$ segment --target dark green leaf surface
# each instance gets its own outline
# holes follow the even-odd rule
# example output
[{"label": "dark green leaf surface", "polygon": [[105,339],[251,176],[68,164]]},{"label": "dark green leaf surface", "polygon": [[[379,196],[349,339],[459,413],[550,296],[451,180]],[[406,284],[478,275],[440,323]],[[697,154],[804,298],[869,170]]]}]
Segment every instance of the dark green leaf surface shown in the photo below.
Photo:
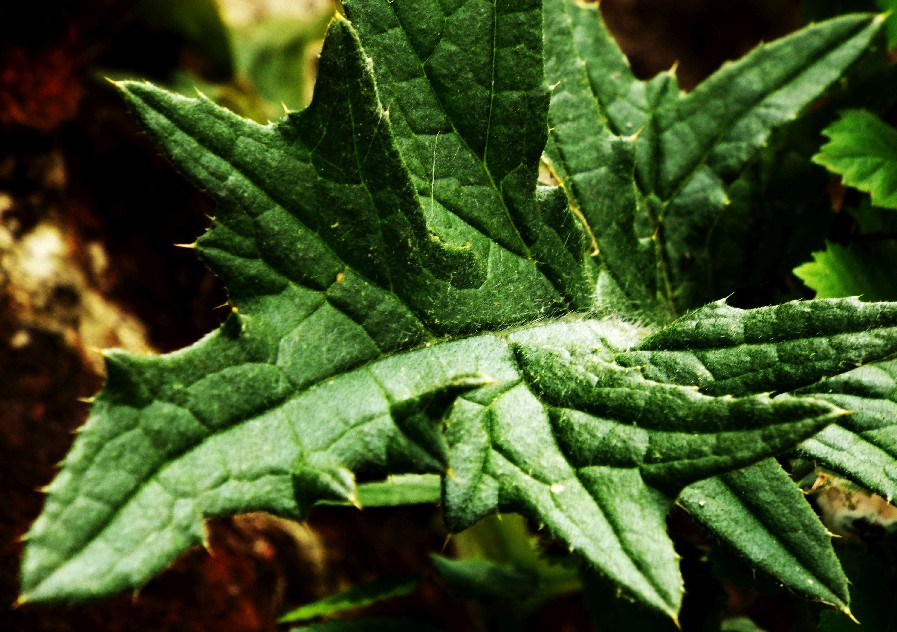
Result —
[{"label": "dark green leaf surface", "polygon": [[645,376],[653,380],[697,386],[706,393],[739,395],[771,391],[785,391],[809,385],[825,377],[841,373],[861,364],[880,359],[897,351],[897,303],[864,303],[852,298],[794,302],[750,310],[735,309],[722,301],[708,305],[685,316],[678,321],[641,341],[632,350],[617,356],[616,360],[627,366],[642,366]]},{"label": "dark green leaf surface", "polygon": [[[711,304],[652,334],[614,318],[595,318],[604,282],[659,321],[671,318],[670,268],[657,264],[673,249],[647,221],[695,182],[737,169],[771,129],[803,106],[788,80],[765,81],[770,60],[790,64],[794,83],[818,91],[855,56],[878,26],[858,17],[835,22],[760,55],[762,91],[751,94],[748,66],[722,72],[756,99],[712,134],[702,127],[674,164],[646,166],[643,153],[606,126],[628,111],[604,113],[597,138],[575,134],[577,109],[569,80],[555,89],[552,108],[569,116],[570,134],[556,136],[558,152],[569,157],[578,138],[598,173],[593,183],[586,164],[564,158],[577,216],[562,189],[536,186],[539,159],[547,134],[548,93],[543,72],[541,2],[346,0],[348,17],[334,20],[325,43],[314,100],[307,110],[265,127],[240,118],[203,99],[184,99],[140,82],[119,84],[137,116],[175,164],[216,198],[219,212],[197,249],[227,286],[234,312],[223,327],[186,350],[153,359],[110,352],[107,384],[49,493],[44,511],[29,533],[22,571],[23,601],[79,600],[141,586],[189,547],[204,542],[204,518],[257,510],[301,518],[320,501],[360,503],[354,476],[441,473],[447,526],[456,531],[495,511],[518,512],[539,523],[625,591],[655,609],[676,616],[683,585],[664,519],[682,487],[788,450],[845,414],[839,406],[814,396],[764,393],[805,385],[896,351],[897,307],[844,301],[797,304],[746,311]],[[643,88],[653,104],[640,135],[662,148],[680,134],[652,124],[691,114],[684,109],[671,77],[648,84],[579,74],[581,82],[626,101]],[[588,15],[564,0],[547,3],[548,40],[560,46],[568,36],[554,31],[563,15]],[[610,40],[598,40],[589,54],[623,72]],[[579,199],[575,189],[598,184],[609,187],[593,206]],[[827,50],[828,66],[797,54],[807,41]],[[720,87],[695,96],[715,116],[712,95],[728,94]],[[665,200],[645,195],[646,182],[662,183]],[[566,77],[555,51],[546,63]],[[593,254],[593,237],[602,251],[603,272]]]},{"label": "dark green leaf surface", "polygon": [[790,121],[833,83],[865,50],[882,25],[881,18],[849,16],[810,27],[777,42],[759,47],[736,63],[727,64],[690,94],[680,93],[674,74],[665,73],[648,82],[636,81],[612,43],[595,4],[562,0],[546,3],[546,72],[554,89],[549,117],[556,148],[554,155],[567,179],[566,191],[594,231],[603,262],[619,287],[644,310],[646,297],[661,295],[670,313],[706,302],[703,290],[711,273],[707,249],[708,233],[728,204],[726,187],[766,143],[773,129]]},{"label": "dark green leaf surface", "polygon": [[[640,342],[633,350],[616,357],[622,364],[640,366],[643,374],[653,379],[696,386],[705,392],[738,395],[806,386],[805,391],[826,399],[846,410],[859,411],[856,400],[829,394],[828,383],[838,384],[863,368],[837,376],[851,367],[897,352],[897,323],[894,319],[894,304],[863,304],[853,299],[799,302],[747,311],[732,308],[722,303],[709,305]],[[695,483],[684,490],[678,501],[703,525],[750,561],[797,592],[846,609],[848,597],[847,586],[827,533],[797,488],[776,462],[769,459],[752,467]],[[886,468],[897,473],[897,462],[854,433],[865,422],[861,411],[842,418],[806,443],[822,464],[831,467],[837,457],[837,471],[860,470],[865,476],[853,476],[872,489],[881,489],[882,475],[875,477],[878,488],[867,484],[870,473]],[[869,396],[864,405],[869,412],[893,405],[885,389]],[[884,419],[868,435],[879,435],[878,444],[889,446]],[[837,443],[825,449],[826,438]]]},{"label": "dark green leaf surface", "polygon": [[860,110],[853,110],[844,113],[841,119],[826,128],[823,133],[830,139],[812,160],[841,176],[845,184],[871,194],[873,204],[897,209],[897,131],[872,113]]},{"label": "dark green leaf surface", "polygon": [[847,582],[830,543],[830,535],[820,522],[801,492],[775,460],[769,459],[743,469],[700,481],[686,488],[677,501],[699,522],[751,562],[753,566],[777,578],[792,590],[846,610],[849,597]]},{"label": "dark green leaf surface", "polygon": [[[488,302],[497,319],[508,322],[575,309],[588,309],[593,305],[596,266],[587,253],[590,242],[581,224],[569,213],[561,192],[546,189],[532,195],[547,131],[548,92],[542,67],[541,1],[521,0],[511,3],[364,0],[346,2],[346,11],[363,38],[377,72],[378,93],[386,110],[413,187],[434,237],[477,253],[479,243],[490,255],[478,268],[491,268],[503,291],[529,286],[533,294]],[[446,303],[443,308],[460,321],[457,304]]]},{"label": "dark green leaf surface", "polygon": [[897,496],[897,361],[892,360],[868,364],[841,375],[824,380],[804,390],[854,412],[800,446],[800,451],[814,460],[820,465],[858,483],[889,500]]}]

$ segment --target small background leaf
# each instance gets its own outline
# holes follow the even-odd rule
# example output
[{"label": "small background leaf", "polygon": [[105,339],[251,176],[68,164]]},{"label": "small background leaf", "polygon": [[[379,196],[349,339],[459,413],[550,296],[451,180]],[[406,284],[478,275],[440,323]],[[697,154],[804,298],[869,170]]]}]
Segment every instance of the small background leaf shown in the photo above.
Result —
[{"label": "small background leaf", "polygon": [[441,497],[441,479],[439,475],[411,475],[391,476],[382,482],[374,482],[358,485],[356,493],[357,503],[363,507],[380,507],[419,504],[433,504],[438,503]]},{"label": "small background leaf", "polygon": [[737,618],[725,619],[720,625],[720,632],[765,632],[765,630],[752,621],[749,617],[738,617]]},{"label": "small background leaf", "polygon": [[352,620],[346,620],[338,619],[302,627],[291,628],[291,632],[440,632],[441,628],[436,627],[405,618],[381,617],[372,617]]},{"label": "small background leaf", "polygon": [[533,595],[539,588],[538,577],[492,561],[479,559],[452,559],[432,553],[431,558],[437,571],[453,593],[463,597],[478,599],[493,599],[498,598],[516,600],[523,600]]},{"label": "small background leaf", "polygon": [[816,293],[816,298],[828,298],[857,296],[866,301],[894,300],[897,296],[897,277],[890,266],[885,262],[897,262],[897,247],[892,243],[860,243],[855,241],[846,247],[828,242],[825,250],[813,253],[813,261],[801,265],[794,269],[794,274]]},{"label": "small background leaf", "polygon": [[422,578],[416,575],[380,579],[353,588],[338,594],[331,595],[297,608],[280,617],[278,623],[287,623],[312,619],[317,617],[326,616],[351,610],[394,598],[410,595],[415,591]]},{"label": "small background leaf", "polygon": [[163,29],[177,32],[186,39],[193,48],[201,53],[202,59],[207,60],[208,68],[204,69],[210,77],[222,80],[229,79],[235,71],[230,34],[221,17],[216,0],[180,0],[176,2],[165,0],[140,0],[137,4],[139,11],[150,21]]},{"label": "small background leaf", "polygon": [[826,128],[823,133],[830,139],[813,159],[817,163],[842,176],[844,183],[870,194],[875,205],[897,209],[897,131],[873,114],[860,110],[844,112],[841,119]]}]

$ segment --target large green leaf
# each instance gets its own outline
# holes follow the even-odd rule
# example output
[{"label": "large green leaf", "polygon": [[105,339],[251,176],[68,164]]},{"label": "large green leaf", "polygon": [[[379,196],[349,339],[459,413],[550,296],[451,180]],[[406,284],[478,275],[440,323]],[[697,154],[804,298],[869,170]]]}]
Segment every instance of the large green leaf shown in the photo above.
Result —
[{"label": "large green leaf", "polygon": [[[595,224],[593,211],[580,205],[591,231],[558,188],[536,186],[538,163],[547,134],[548,93],[543,70],[540,2],[348,0],[344,4],[352,23],[338,17],[328,31],[313,104],[276,124],[261,127],[201,99],[184,99],[140,82],[119,85],[143,125],[176,164],[218,201],[213,228],[196,245],[228,289],[234,312],[222,327],[190,348],[157,358],[107,354],[108,381],[56,480],[50,485],[44,512],[30,531],[22,569],[23,601],[79,600],[140,586],[187,548],[204,542],[204,518],[258,509],[301,518],[318,501],[359,502],[354,476],[443,472],[443,501],[447,525],[461,529],[493,511],[514,511],[542,524],[593,567],[650,607],[674,616],[682,602],[677,557],[665,530],[665,514],[680,489],[701,479],[751,464],[790,448],[846,414],[824,399],[786,393],[775,396],[752,390],[770,379],[779,389],[795,388],[844,371],[851,362],[876,360],[896,351],[897,306],[823,301],[745,312],[713,304],[653,333],[612,318],[595,318],[596,297],[603,296],[602,283],[616,284],[638,309],[671,318],[667,290],[618,273],[624,257],[646,252],[644,226]],[[644,213],[642,155],[611,136],[595,168],[613,174],[608,183],[622,188],[614,208],[632,218]],[[856,17],[816,29],[812,40],[857,51],[876,26]],[[663,352],[711,354],[713,383],[683,383]],[[773,119],[796,108],[789,85],[775,84],[785,105],[773,100],[719,132],[757,140],[767,132],[741,129],[768,105]],[[723,152],[708,163],[727,169],[750,153],[736,140],[706,149]],[[702,162],[659,169],[666,187],[710,167]],[[593,255],[593,230],[611,275],[604,278]],[[795,86],[807,87],[806,62],[796,63]],[[783,48],[797,59],[798,45]],[[810,72],[817,82],[829,71]]]},{"label": "large green leaf", "polygon": [[726,188],[768,140],[773,129],[795,118],[860,57],[882,25],[882,19],[850,16],[815,25],[772,44],[761,46],[739,61],[725,66],[688,95],[680,92],[674,74],[665,73],[646,83],[635,80],[603,25],[596,5],[567,0],[546,3],[546,68],[549,82],[555,86],[549,116],[554,142],[552,153],[566,179],[566,191],[594,232],[602,260],[613,279],[633,302],[645,309],[647,297],[662,296],[670,313],[707,302],[706,290],[712,269],[707,249],[708,233],[729,203]]}]

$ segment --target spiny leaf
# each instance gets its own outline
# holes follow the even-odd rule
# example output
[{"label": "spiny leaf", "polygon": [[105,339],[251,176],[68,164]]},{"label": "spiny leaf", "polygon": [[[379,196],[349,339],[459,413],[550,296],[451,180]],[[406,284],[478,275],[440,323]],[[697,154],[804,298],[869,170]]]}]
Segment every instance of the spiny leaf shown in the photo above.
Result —
[{"label": "spiny leaf", "polygon": [[645,310],[645,300],[660,293],[670,312],[702,304],[711,268],[706,248],[708,233],[728,203],[726,187],[766,143],[773,129],[791,120],[831,85],[865,50],[882,25],[882,19],[850,16],[813,26],[772,44],[760,46],[740,61],[726,65],[690,94],[680,94],[674,74],[665,73],[648,82],[637,81],[613,49],[596,7],[570,0],[546,3],[546,70],[550,84],[555,85],[549,115],[556,157],[566,178],[565,189],[594,232],[603,261],[614,280],[632,301]]},{"label": "spiny leaf", "polygon": [[897,360],[870,363],[802,390],[854,411],[842,421],[800,445],[800,451],[814,460],[820,465],[858,483],[889,500],[897,497],[897,409]]},{"label": "spiny leaf", "polygon": [[[600,359],[614,350],[606,331],[614,331],[607,323],[584,322],[579,325],[564,323],[518,332],[508,337],[529,388],[522,384],[503,389],[486,388],[458,399],[446,426],[452,475],[445,478],[445,514],[449,529],[460,530],[496,510],[519,511],[546,525],[555,535],[644,602],[672,614],[678,609],[681,587],[675,552],[665,532],[665,515],[679,488],[703,477],[756,461],[762,453],[775,454],[802,433],[812,434],[814,425],[827,423],[842,413],[834,408],[818,408],[818,402],[782,397],[707,397],[690,388],[647,381],[637,369],[625,369]],[[772,423],[783,423],[770,433]]]},{"label": "spiny leaf", "polygon": [[641,366],[645,376],[655,380],[696,386],[706,393],[739,395],[772,391],[785,391],[809,385],[824,377],[838,374],[861,364],[882,358],[897,351],[897,303],[863,303],[853,298],[794,302],[750,310],[736,309],[722,302],[707,305],[643,340],[630,351],[617,356],[616,360],[627,366]]},{"label": "spiny leaf", "polygon": [[873,203],[881,207],[897,208],[897,131],[872,113],[860,110],[853,110],[844,113],[840,119],[828,127],[822,132],[830,139],[812,160],[841,176],[845,184],[871,194]]},{"label": "spiny leaf", "polygon": [[886,30],[888,43],[887,44],[889,49],[894,48],[897,43],[897,15],[894,14],[897,12],[897,0],[876,0],[876,4],[881,11],[889,13]]},{"label": "spiny leaf", "polygon": [[831,536],[823,526],[801,492],[775,460],[769,459],[749,467],[697,482],[686,488],[677,500],[696,520],[746,558],[756,567],[775,577],[788,587],[813,599],[836,605],[846,612],[849,599],[847,582],[831,544]]},{"label": "spiny leaf", "polygon": [[[840,375],[850,367],[897,352],[897,323],[894,319],[894,304],[863,304],[854,299],[807,301],[745,311],[719,303],[705,307],[640,342],[633,350],[616,356],[620,364],[640,366],[643,374],[653,379],[698,387],[705,392],[742,396],[749,393],[806,387],[802,392],[823,398],[847,410],[857,410],[853,399],[829,395],[828,383],[838,384],[860,369]],[[800,493],[777,463],[766,461],[745,469],[695,483],[684,490],[678,501],[702,524],[750,561],[797,592],[846,609],[848,597],[845,581],[827,534]],[[843,417],[808,442],[810,454],[836,471],[861,470],[866,474],[855,478],[868,486],[869,472],[887,466],[897,473],[897,462],[868,447],[863,439],[850,430],[865,422],[861,412]],[[868,411],[891,405],[884,390],[864,403]],[[860,452],[867,462],[876,454],[868,469],[859,464]],[[879,472],[876,481],[881,490],[882,477]],[[878,443],[888,445],[883,436]]]},{"label": "spiny leaf", "polygon": [[[521,0],[513,3],[472,1],[446,3],[399,0],[350,0],[344,4],[377,70],[378,95],[390,114],[390,123],[430,229],[460,242],[486,237],[505,260],[523,259],[530,282],[522,271],[508,270],[510,276],[502,274],[504,286],[549,282],[542,304],[529,297],[526,315],[557,313],[566,309],[588,309],[593,305],[596,266],[588,254],[588,236],[568,210],[559,192],[548,189],[533,197],[540,155],[545,144],[548,97],[542,66],[541,0]],[[455,312],[456,305],[447,304],[445,308]]]}]

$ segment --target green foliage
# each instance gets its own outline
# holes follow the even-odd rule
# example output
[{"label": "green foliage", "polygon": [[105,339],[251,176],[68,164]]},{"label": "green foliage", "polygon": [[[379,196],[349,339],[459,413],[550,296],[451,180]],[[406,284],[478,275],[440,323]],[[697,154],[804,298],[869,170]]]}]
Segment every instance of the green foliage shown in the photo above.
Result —
[{"label": "green foliage", "polygon": [[204,69],[211,75],[223,79],[229,78],[234,72],[231,43],[226,25],[222,22],[215,0],[183,0],[179,2],[167,2],[163,0],[141,0],[137,3],[137,11],[160,29],[180,34],[190,46],[202,53],[202,57],[208,67]]},{"label": "green foliage", "polygon": [[377,580],[361,585],[340,593],[328,596],[290,611],[279,619],[278,623],[288,623],[309,620],[362,607],[393,598],[411,595],[417,588],[421,578],[417,576],[401,576]]},{"label": "green foliage", "polygon": [[300,109],[306,106],[310,100],[311,75],[313,57],[309,56],[309,49],[321,41],[332,14],[332,10],[311,16],[305,21],[273,16],[262,22],[232,27],[236,68],[241,77],[248,81],[263,100],[276,106],[279,110],[271,109],[265,113],[275,117],[285,108]]},{"label": "green foliage", "polygon": [[439,629],[413,620],[390,617],[373,617],[359,620],[347,620],[337,619],[298,628],[292,628],[292,632],[438,632]]},{"label": "green foliage", "polygon": [[[744,58],[721,69],[688,95],[680,91],[673,73],[664,73],[646,83],[636,80],[604,28],[596,7],[587,8],[574,0],[546,2],[546,70],[549,82],[556,85],[549,115],[555,141],[551,157],[561,173],[566,174],[565,188],[590,226],[603,228],[595,234],[600,257],[604,258],[608,274],[630,300],[644,309],[658,302],[671,314],[691,309],[719,297],[705,294],[715,266],[708,250],[708,234],[730,203],[726,185],[738,176],[778,126],[791,121],[863,53],[882,23],[854,16],[810,27],[778,42],[758,47]],[[729,279],[730,290],[737,286],[738,278]]]},{"label": "green foliage", "polygon": [[887,300],[897,297],[897,280],[888,266],[880,264],[894,258],[893,246],[887,244],[875,243],[860,244],[855,242],[846,247],[833,243],[826,243],[826,250],[812,253],[813,261],[798,266],[794,272],[807,286],[815,291],[817,298],[832,298],[859,295],[866,301]]},{"label": "green foliage", "polygon": [[767,459],[753,466],[695,483],[684,490],[678,501],[693,517],[717,537],[753,563],[755,567],[775,577],[793,590],[809,597],[845,608],[849,600],[847,583],[830,543],[830,535],[820,522],[801,492],[774,459]]},{"label": "green foliage", "polygon": [[538,577],[487,560],[477,559],[465,559],[455,560],[432,554],[433,563],[444,581],[448,584],[454,594],[464,597],[472,597],[482,599],[492,599],[501,598],[515,600],[523,600],[531,596],[538,587]]},{"label": "green foliage", "polygon": [[854,110],[844,113],[841,119],[829,126],[823,133],[830,139],[813,160],[843,177],[844,183],[871,194],[873,204],[884,207],[897,208],[897,131],[869,112]]},{"label": "green foliage", "polygon": [[[709,278],[718,265],[708,237],[729,204],[729,190],[777,129],[793,120],[863,54],[883,24],[881,18],[850,16],[815,25],[726,66],[688,96],[681,93],[672,74],[638,82],[605,29],[596,8],[571,0],[436,3],[405,0],[345,0],[346,14],[330,24],[312,105],[274,124],[258,125],[202,99],[187,99],[140,82],[118,84],[142,124],[177,166],[217,200],[218,215],[197,250],[227,286],[233,313],[223,326],[184,351],[150,359],[109,351],[107,383],[49,492],[44,511],[29,533],[22,569],[23,601],[81,600],[139,587],[204,537],[204,519],[258,509],[301,519],[317,502],[386,505],[433,498],[433,475],[440,475],[443,512],[448,529],[458,532],[499,511],[524,514],[633,599],[675,619],[684,586],[665,518],[676,497],[698,522],[794,591],[847,610],[846,582],[825,531],[774,457],[796,446],[834,470],[843,454],[865,455],[873,437],[880,452],[875,467],[896,467],[888,423],[875,410],[893,405],[890,392],[869,371],[888,371],[897,346],[897,304],[842,299],[795,302],[744,311],[712,299]],[[439,561],[443,574],[470,581],[494,576],[495,562]],[[543,149],[559,186],[536,183]],[[355,486],[356,475],[367,480],[397,476],[379,487]],[[846,467],[863,484],[875,476]]]}]

